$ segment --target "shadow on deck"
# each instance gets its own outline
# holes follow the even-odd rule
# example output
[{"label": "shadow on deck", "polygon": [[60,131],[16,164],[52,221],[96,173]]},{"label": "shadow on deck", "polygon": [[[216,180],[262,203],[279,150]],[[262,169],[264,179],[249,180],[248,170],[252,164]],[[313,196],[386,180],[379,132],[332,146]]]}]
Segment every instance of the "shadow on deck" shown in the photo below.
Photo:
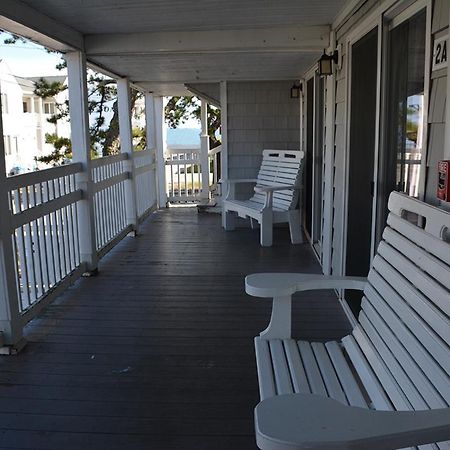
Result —
[{"label": "shadow on deck", "polygon": [[[27,329],[28,344],[19,356],[0,358],[0,449],[150,449],[241,450],[254,449],[253,408],[258,401],[258,390],[252,338],[268,324],[271,302],[247,296],[244,290],[244,275],[264,271],[292,271],[319,272],[320,268],[308,244],[290,246],[288,229],[275,230],[273,248],[260,248],[257,230],[243,229],[228,233],[220,229],[220,216],[198,213],[192,208],[175,208],[158,212],[143,224],[141,234],[138,238],[127,237],[101,261],[99,276],[81,280],[50,306]],[[340,337],[348,331],[349,325],[337,301],[330,292],[318,294],[304,293],[295,304],[297,336],[311,339]]]}]

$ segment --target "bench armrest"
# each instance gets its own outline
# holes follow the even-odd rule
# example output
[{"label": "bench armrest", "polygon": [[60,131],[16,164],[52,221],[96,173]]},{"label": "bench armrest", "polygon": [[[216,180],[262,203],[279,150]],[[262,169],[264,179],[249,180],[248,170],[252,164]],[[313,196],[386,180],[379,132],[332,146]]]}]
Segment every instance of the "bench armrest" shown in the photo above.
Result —
[{"label": "bench armrest", "polygon": [[301,186],[293,185],[287,185],[267,186],[260,186],[258,185],[254,187],[254,191],[258,193],[263,193],[279,191],[284,190],[293,190],[301,188],[299,187]]},{"label": "bench armrest", "polygon": [[290,450],[313,449],[319,450],[332,449],[365,449],[370,450],[395,449],[429,443],[445,441],[450,439],[450,408],[422,411],[376,411],[345,405],[333,399],[317,395],[307,394],[289,394],[272,397],[261,402],[255,407],[255,417],[256,439],[259,448],[265,450]]},{"label": "bench armrest", "polygon": [[245,281],[245,288],[247,294],[257,297],[269,297],[290,296],[296,292],[309,290],[332,289],[349,289],[364,290],[367,279],[363,277],[349,277],[327,276],[319,274],[289,273],[259,273],[246,276]]},{"label": "bench armrest", "polygon": [[225,198],[227,200],[234,199],[235,197],[235,188],[237,184],[244,184],[257,183],[257,179],[227,179],[226,182],[228,188],[227,190],[227,194]]},{"label": "bench armrest", "polygon": [[260,297],[272,297],[273,299],[271,318],[268,327],[260,333],[260,337],[266,339],[287,339],[291,338],[292,312],[291,306],[293,293],[301,291],[323,289],[352,289],[363,290],[366,284],[366,278],[358,277],[344,277],[328,276],[313,274],[291,273],[260,273],[249,275],[245,278],[245,286],[246,292],[250,295]]}]

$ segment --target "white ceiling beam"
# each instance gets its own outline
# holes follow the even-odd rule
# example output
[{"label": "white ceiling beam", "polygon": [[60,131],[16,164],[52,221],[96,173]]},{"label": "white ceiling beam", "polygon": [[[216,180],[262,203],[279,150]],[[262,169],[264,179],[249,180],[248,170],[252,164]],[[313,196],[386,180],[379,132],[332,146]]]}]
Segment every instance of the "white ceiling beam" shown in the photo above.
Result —
[{"label": "white ceiling beam", "polygon": [[0,0],[0,28],[15,34],[22,36],[47,47],[58,51],[77,50],[83,50],[84,41],[81,33],[47,16],[17,0]]},{"label": "white ceiling beam", "polygon": [[264,52],[266,51],[316,53],[329,45],[330,26],[288,26],[272,28],[199,31],[134,33],[126,34],[107,34],[85,35],[85,49],[88,57],[118,55],[128,55],[184,53],[227,53]]}]

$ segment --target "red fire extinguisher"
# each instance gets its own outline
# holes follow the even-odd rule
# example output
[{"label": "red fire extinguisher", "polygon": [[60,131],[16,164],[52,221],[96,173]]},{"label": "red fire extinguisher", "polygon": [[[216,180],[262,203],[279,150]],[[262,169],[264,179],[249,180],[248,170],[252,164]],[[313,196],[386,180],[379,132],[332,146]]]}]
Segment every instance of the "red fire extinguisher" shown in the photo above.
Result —
[{"label": "red fire extinguisher", "polygon": [[446,202],[450,202],[450,184],[449,180],[450,174],[450,160],[438,161],[438,180],[437,197],[442,200]]}]

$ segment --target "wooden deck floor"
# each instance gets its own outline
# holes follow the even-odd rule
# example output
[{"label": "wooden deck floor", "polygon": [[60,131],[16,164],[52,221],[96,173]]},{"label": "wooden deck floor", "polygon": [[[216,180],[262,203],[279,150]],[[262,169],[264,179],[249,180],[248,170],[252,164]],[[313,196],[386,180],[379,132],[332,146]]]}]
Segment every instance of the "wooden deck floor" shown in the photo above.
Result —
[{"label": "wooden deck floor", "polygon": [[[140,237],[127,237],[102,260],[98,277],[82,279],[47,309],[27,330],[29,343],[18,356],[0,358],[0,449],[119,449],[192,450],[255,449],[253,427],[253,407],[259,401],[252,338],[267,325],[269,317],[269,302],[246,296],[243,283],[245,274],[262,271],[294,271],[319,272],[319,267],[308,245],[291,246],[286,229],[275,230],[274,247],[263,249],[258,245],[258,230],[243,229],[227,233],[220,228],[219,216],[198,213],[192,208],[173,208],[156,213],[143,225]],[[303,294],[295,305],[297,335],[306,338],[336,338],[345,334],[350,327],[332,293]]]}]

